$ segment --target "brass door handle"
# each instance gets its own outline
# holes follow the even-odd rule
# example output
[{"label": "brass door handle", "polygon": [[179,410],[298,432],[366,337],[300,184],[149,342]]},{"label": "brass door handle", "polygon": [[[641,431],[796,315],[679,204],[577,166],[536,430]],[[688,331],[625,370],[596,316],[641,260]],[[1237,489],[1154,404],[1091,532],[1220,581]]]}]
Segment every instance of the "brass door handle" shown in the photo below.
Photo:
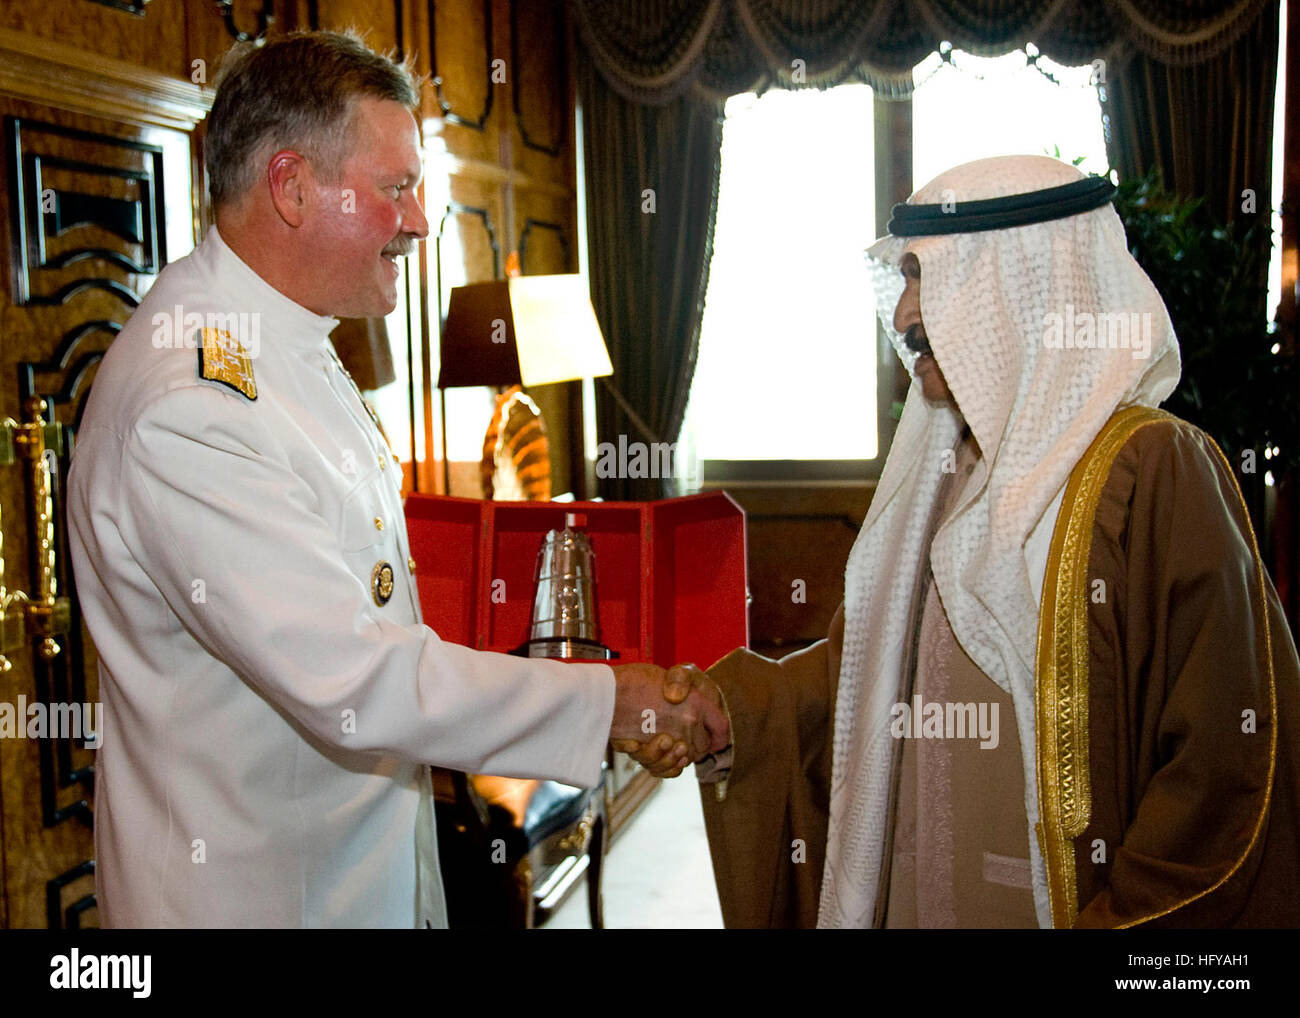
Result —
[{"label": "brass door handle", "polygon": [[[38,654],[49,661],[61,651],[54,637],[68,632],[70,616],[69,598],[57,596],[57,588],[52,489],[52,469],[48,453],[61,454],[63,437],[59,425],[43,419],[49,404],[42,398],[35,395],[24,402],[24,423],[7,418],[0,429],[0,465],[11,465],[20,457],[28,465],[30,484],[29,522],[33,529],[36,555],[35,586],[31,594],[20,591],[9,592],[4,588],[3,556],[0,552],[0,671],[7,671],[11,665],[7,656],[25,641],[27,634],[36,642]],[[0,550],[4,538],[0,529]]]},{"label": "brass door handle", "polygon": [[7,672],[13,667],[8,655],[18,650],[25,644],[25,614],[22,603],[26,601],[26,594],[20,591],[8,592],[4,580],[3,527],[0,522],[0,673]]}]

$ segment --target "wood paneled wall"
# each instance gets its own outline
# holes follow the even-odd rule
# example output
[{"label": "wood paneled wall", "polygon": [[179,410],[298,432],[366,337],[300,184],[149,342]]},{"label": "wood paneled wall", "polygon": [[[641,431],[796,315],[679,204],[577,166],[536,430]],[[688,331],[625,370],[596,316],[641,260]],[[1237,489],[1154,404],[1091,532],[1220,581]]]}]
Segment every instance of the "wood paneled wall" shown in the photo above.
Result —
[{"label": "wood paneled wall", "polygon": [[[210,2],[146,2],[133,4],[128,0],[107,3],[87,0],[7,0],[0,8],[0,27],[30,38],[73,47],[84,55],[110,58],[169,77],[192,81],[193,60],[204,59],[211,70],[232,41],[217,4]],[[256,31],[262,4],[240,2],[235,5],[235,20],[237,28]],[[286,2],[271,4],[280,27],[289,20]]]},{"label": "wood paneled wall", "polygon": [[728,484],[725,489],[746,511],[750,639],[750,648],[775,659],[824,638],[844,594],[844,567],[874,493],[875,482],[829,484]]}]

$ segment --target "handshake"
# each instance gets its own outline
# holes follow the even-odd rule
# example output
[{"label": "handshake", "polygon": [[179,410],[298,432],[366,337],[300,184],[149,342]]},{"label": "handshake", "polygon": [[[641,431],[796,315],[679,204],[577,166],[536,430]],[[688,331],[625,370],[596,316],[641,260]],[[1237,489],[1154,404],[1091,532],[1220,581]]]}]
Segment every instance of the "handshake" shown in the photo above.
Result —
[{"label": "handshake", "polygon": [[615,750],[627,753],[657,777],[677,777],[687,765],[726,748],[731,743],[730,722],[720,689],[705,672],[690,664],[674,666],[666,670],[650,663],[615,665],[616,695],[610,739]]}]

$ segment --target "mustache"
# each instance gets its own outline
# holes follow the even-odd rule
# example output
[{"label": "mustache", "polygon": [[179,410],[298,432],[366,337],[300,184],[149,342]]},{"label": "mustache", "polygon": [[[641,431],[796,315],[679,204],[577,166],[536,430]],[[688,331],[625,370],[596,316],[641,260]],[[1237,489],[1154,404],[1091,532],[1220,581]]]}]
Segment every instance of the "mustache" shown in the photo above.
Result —
[{"label": "mustache", "polygon": [[919,355],[934,355],[928,339],[922,327],[918,323],[908,327],[903,336],[903,342],[908,348]]},{"label": "mustache", "polygon": [[411,254],[415,249],[415,241],[403,237],[402,239],[395,241],[384,248],[382,254],[386,256],[403,257]]}]

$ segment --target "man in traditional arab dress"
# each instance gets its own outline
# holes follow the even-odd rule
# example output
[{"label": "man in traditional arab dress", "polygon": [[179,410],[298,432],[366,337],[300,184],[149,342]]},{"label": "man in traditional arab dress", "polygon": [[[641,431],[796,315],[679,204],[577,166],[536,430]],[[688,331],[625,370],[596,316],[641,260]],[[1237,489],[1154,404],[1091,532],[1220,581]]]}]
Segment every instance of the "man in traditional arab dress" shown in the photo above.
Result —
[{"label": "man in traditional arab dress", "polygon": [[[844,601],[826,640],[776,663],[739,648],[693,681],[717,685],[731,714],[733,745],[696,766],[724,918],[728,926],[947,927],[1300,926],[1297,746],[1300,664],[1275,592],[1267,577],[1231,466],[1207,434],[1157,408],[1180,379],[1179,347],[1160,295],[1129,253],[1109,182],[1045,156],[982,159],[945,172],[895,209],[889,233],[868,251],[881,321],[915,379],[874,498],[846,567]],[[630,748],[657,774],[679,773],[685,752],[665,739]],[[676,696],[692,684],[675,669]]]}]

